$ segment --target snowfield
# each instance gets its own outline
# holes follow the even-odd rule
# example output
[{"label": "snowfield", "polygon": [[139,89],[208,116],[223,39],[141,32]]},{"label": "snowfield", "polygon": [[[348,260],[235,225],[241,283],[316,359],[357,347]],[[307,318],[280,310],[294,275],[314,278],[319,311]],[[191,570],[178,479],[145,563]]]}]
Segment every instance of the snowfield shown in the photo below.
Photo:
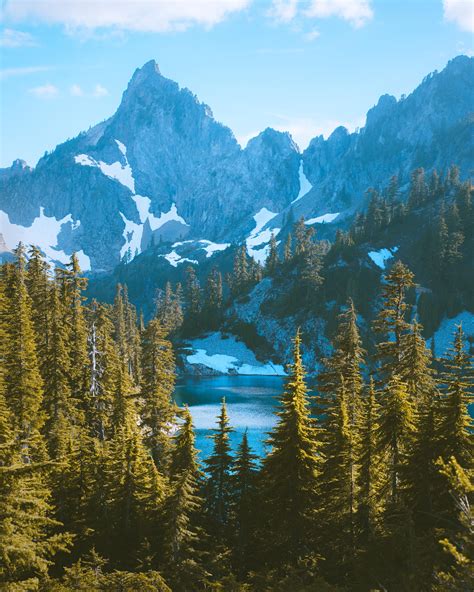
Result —
[{"label": "snowfield", "polygon": [[339,212],[337,213],[329,213],[313,218],[306,220],[305,223],[307,225],[319,224],[330,223],[334,221],[340,214]]},{"label": "snowfield", "polygon": [[312,185],[304,173],[303,166],[303,159],[300,160],[299,175],[300,189],[298,195],[291,203],[295,203],[303,197],[312,189]]},{"label": "snowfield", "polygon": [[394,256],[394,254],[398,251],[398,247],[394,247],[392,248],[383,248],[377,251],[372,251],[368,252],[368,256],[373,262],[376,265],[381,269],[385,269],[387,261]]},{"label": "snowfield", "polygon": [[[43,207],[41,207],[39,217],[35,218],[32,224],[28,227],[10,222],[9,216],[4,211],[0,210],[0,232],[3,236],[7,247],[11,249],[15,248],[20,241],[27,245],[34,245],[40,248],[46,257],[49,263],[53,265],[57,263],[65,264],[69,262],[71,256],[58,248],[58,236],[63,225],[70,223],[74,229],[78,228],[80,224],[80,220],[74,221],[70,213],[58,221],[55,217],[45,216]],[[87,271],[91,269],[91,264],[90,259],[82,250],[77,253],[82,270]]]},{"label": "snowfield", "polygon": [[178,265],[183,263],[186,262],[194,264],[198,264],[198,261],[187,258],[183,258],[174,250],[169,253],[165,255],[158,255],[161,257],[165,258],[173,267],[177,267]]},{"label": "snowfield", "polygon": [[217,332],[211,334],[204,338],[192,340],[189,345],[194,350],[193,353],[186,356],[187,362],[192,365],[199,364],[223,374],[257,375],[280,376],[285,376],[286,373],[282,365],[274,364],[272,362],[262,363],[257,360],[254,353],[242,342],[238,341],[232,335],[224,339],[221,333]]},{"label": "snowfield", "polygon": [[102,161],[97,161],[88,155],[84,154],[81,154],[74,157],[76,164],[99,168],[104,175],[116,180],[127,188],[129,188],[132,193],[135,193],[135,184],[132,170],[128,162],[126,154],[126,147],[122,142],[115,140],[119,149],[123,156],[126,164],[124,165],[117,161],[111,164],[108,164]]},{"label": "snowfield", "polygon": [[268,229],[262,230],[267,223],[278,215],[264,207],[253,216],[255,223],[254,229],[246,240],[246,244],[248,253],[254,260],[264,266],[268,253],[268,245],[272,234],[275,236],[280,232],[280,228]]}]

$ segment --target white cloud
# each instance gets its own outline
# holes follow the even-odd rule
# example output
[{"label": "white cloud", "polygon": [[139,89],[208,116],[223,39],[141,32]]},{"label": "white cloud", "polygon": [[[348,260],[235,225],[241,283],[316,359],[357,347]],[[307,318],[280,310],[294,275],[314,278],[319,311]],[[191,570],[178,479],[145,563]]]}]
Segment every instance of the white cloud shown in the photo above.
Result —
[{"label": "white cloud", "polygon": [[36,46],[37,44],[33,36],[29,33],[7,28],[5,28],[0,34],[0,46],[5,47],[11,48],[24,47],[28,47]]},{"label": "white cloud", "polygon": [[469,32],[474,32],[474,4],[473,0],[443,0],[444,17],[447,21],[455,23],[461,30]]},{"label": "white cloud", "polygon": [[373,18],[373,12],[371,6],[371,0],[312,0],[305,13],[310,18],[321,18],[337,17],[347,21],[355,27],[358,28],[364,25]]},{"label": "white cloud", "polygon": [[84,93],[80,85],[76,84],[72,84],[70,88],[70,92],[71,96],[80,97],[81,97],[85,94]]},{"label": "white cloud", "polygon": [[300,17],[305,17],[311,19],[323,19],[333,17],[341,18],[357,28],[361,27],[373,18],[373,12],[371,6],[372,0],[311,0],[304,2],[301,0],[273,0],[271,9],[269,14],[278,21],[283,22],[290,22]]},{"label": "white cloud", "polygon": [[45,66],[34,66],[32,67],[26,67],[6,68],[0,70],[0,79],[5,79],[13,77],[22,76],[51,70],[51,67]]},{"label": "white cloud", "polygon": [[241,11],[249,5],[251,0],[121,0],[97,0],[86,2],[82,0],[49,0],[45,1],[33,0],[5,0],[3,8],[3,18],[9,22],[20,22],[30,18],[52,24],[64,24],[68,30],[75,31],[82,29],[115,28],[121,30],[158,32],[185,30],[193,25],[211,27],[222,21],[230,14]]},{"label": "white cloud", "polygon": [[38,98],[44,99],[48,99],[55,98],[59,93],[59,89],[55,86],[49,83],[41,86],[34,87],[29,89],[28,92]]},{"label": "white cloud", "polygon": [[314,29],[315,30],[310,31],[304,35],[304,39],[309,42],[313,41],[318,38],[320,37],[320,33],[318,30]]},{"label": "white cloud", "polygon": [[105,96],[109,94],[107,89],[100,84],[96,84],[92,93],[92,96],[98,98]]},{"label": "white cloud", "polygon": [[83,89],[79,84],[75,83],[70,87],[69,91],[71,96],[78,97],[86,97],[99,98],[109,95],[108,90],[104,86],[100,84],[96,84],[91,92],[87,92],[83,90]]},{"label": "white cloud", "polygon": [[295,18],[297,13],[299,0],[273,0],[272,6],[269,12],[269,16],[273,17],[276,20],[282,22],[290,22]]}]

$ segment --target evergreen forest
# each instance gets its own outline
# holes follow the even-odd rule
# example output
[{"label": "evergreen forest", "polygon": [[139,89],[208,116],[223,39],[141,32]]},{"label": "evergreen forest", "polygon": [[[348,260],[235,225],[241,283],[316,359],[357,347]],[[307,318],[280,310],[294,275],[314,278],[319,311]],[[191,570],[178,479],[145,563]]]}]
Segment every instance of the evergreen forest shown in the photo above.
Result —
[{"label": "evergreen forest", "polygon": [[[224,399],[212,434],[213,452],[207,459],[198,455],[190,410],[176,406],[173,396],[177,376],[175,334],[195,334],[201,327],[219,323],[224,298],[239,298],[264,275],[296,277],[290,296],[311,314],[314,293],[330,287],[322,281],[331,258],[348,257],[370,235],[408,216],[439,190],[434,186],[426,193],[423,185],[405,208],[374,194],[366,218],[359,218],[351,231],[341,232],[328,250],[301,221],[295,224],[295,239],[288,239],[282,256],[273,238],[265,270],[250,263],[244,248],[237,252],[224,296],[221,273],[214,269],[207,277],[205,299],[193,266],[188,269],[186,285],[161,291],[153,314],[145,317],[131,304],[125,285],[118,285],[113,305],[86,298],[87,282],[74,255],[65,267],[52,270],[38,248],[18,245],[13,260],[0,267],[0,589],[9,592],[39,591],[280,592],[467,592],[474,589],[473,424],[469,409],[473,399],[473,369],[468,342],[460,325],[453,334],[450,349],[440,357],[427,344],[421,322],[430,314],[414,314],[411,297],[416,281],[413,271],[398,259],[388,267],[375,297],[376,313],[361,324],[360,299],[347,292],[334,323],[331,355],[319,361],[323,370],[307,375],[301,356],[302,342],[313,338],[295,326],[288,376],[278,402],[276,424],[267,437],[267,455],[258,459],[244,435],[237,451],[230,446],[231,426]],[[419,240],[432,240],[441,257],[433,281],[443,285],[461,276],[472,234],[471,192],[458,183],[449,202]],[[436,291],[439,307],[455,306],[442,296]],[[459,217],[459,207],[471,209]],[[460,299],[469,288],[458,289]]]}]

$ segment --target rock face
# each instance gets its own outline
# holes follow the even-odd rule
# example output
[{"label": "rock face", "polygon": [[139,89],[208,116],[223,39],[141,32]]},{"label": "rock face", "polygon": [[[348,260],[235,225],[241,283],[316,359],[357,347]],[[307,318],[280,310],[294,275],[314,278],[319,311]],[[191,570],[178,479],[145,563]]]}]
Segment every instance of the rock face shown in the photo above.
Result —
[{"label": "rock face", "polygon": [[243,151],[229,129],[213,119],[211,109],[201,102],[187,89],[180,89],[177,83],[162,76],[155,62],[149,62],[134,73],[117,111],[110,119],[58,147],[50,154],[46,154],[33,171],[20,161],[0,173],[1,195],[0,209],[8,215],[2,217],[2,226],[7,244],[15,234],[15,227],[7,228],[10,223],[29,227],[44,208],[45,217],[60,220],[70,214],[71,219],[62,225],[57,244],[49,245],[64,254],[80,249],[89,258],[93,271],[110,271],[129,248],[131,256],[145,248],[154,235],[155,240],[205,239],[218,242],[238,240],[253,228],[252,216],[263,207],[279,212],[298,195],[300,154],[290,135],[268,129],[253,139]]},{"label": "rock face", "polygon": [[303,154],[303,170],[313,188],[292,206],[295,219],[303,214],[307,218],[328,213],[340,213],[337,222],[365,206],[364,192],[370,187],[379,187],[388,182],[392,175],[398,175],[401,184],[407,183],[411,171],[418,167],[424,167],[426,171],[446,169],[453,164],[458,165],[464,178],[472,174],[474,149],[474,58],[459,56],[448,63],[444,71],[431,73],[410,95],[397,101],[393,96],[383,95],[375,106],[368,112],[365,126],[359,131],[350,134],[345,127],[338,127],[326,141],[321,135],[313,139]]},{"label": "rock face", "polygon": [[[169,253],[168,262],[171,266],[197,257],[180,253],[181,245],[196,244],[201,249],[204,244],[226,245],[252,238],[254,248],[269,242],[268,228],[280,229],[303,214],[309,223],[334,228],[364,206],[364,193],[369,186],[380,186],[396,173],[404,184],[411,170],[422,165],[428,170],[458,164],[464,177],[471,173],[473,153],[473,99],[474,59],[461,56],[451,61],[441,73],[430,74],[410,96],[398,100],[385,94],[368,114],[365,128],[351,135],[345,128],[337,128],[329,138],[315,137],[301,157],[289,134],[267,129],[250,141],[243,151],[230,130],[215,120],[209,107],[201,102],[189,91],[163,76],[153,60],[134,73],[115,115],[44,155],[34,170],[18,159],[10,168],[0,170],[0,230],[10,250],[20,239],[38,244],[53,262],[65,262],[72,251],[79,251],[82,268],[98,272],[110,272],[125,256],[128,261],[150,244],[162,241],[178,245],[178,254]],[[273,213],[256,237],[251,234],[263,212]]]}]

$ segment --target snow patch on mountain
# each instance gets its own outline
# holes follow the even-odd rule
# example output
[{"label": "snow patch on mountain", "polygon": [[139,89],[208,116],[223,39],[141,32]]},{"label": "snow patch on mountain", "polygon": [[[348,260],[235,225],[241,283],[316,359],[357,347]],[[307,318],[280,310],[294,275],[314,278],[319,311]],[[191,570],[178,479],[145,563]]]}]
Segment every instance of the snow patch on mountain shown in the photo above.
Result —
[{"label": "snow patch on mountain", "polygon": [[232,336],[223,337],[222,334],[217,332],[200,339],[193,340],[190,344],[194,352],[186,357],[187,362],[193,365],[197,364],[205,366],[217,372],[225,374],[258,375],[281,376],[286,375],[283,366],[270,362],[262,363],[257,360],[254,353],[242,342],[238,341]]},{"label": "snow patch on mountain", "polygon": [[143,232],[143,224],[137,224],[134,222],[129,220],[120,212],[122,219],[125,224],[123,235],[125,239],[125,243],[121,248],[120,255],[122,259],[129,248],[132,260],[138,252],[139,254],[141,250],[141,243]]},{"label": "snow patch on mountain", "polygon": [[140,219],[143,225],[148,217],[152,216],[154,218],[150,211],[151,201],[149,197],[143,196],[137,194],[131,197],[134,201],[138,211]]},{"label": "snow patch on mountain", "polygon": [[102,161],[98,161],[86,154],[79,154],[74,157],[75,162],[83,166],[89,166],[99,168],[104,175],[108,177],[116,180],[126,187],[129,188],[132,193],[135,193],[135,184],[132,170],[128,162],[126,154],[126,147],[122,142],[115,140],[119,149],[125,160],[125,165],[123,165],[118,161],[111,164],[108,164]]},{"label": "snow patch on mountain", "polygon": [[305,221],[305,224],[308,225],[318,224],[329,223],[333,222],[340,214],[339,212],[337,213],[329,213],[322,215],[318,217],[312,218]]},{"label": "snow patch on mountain", "polygon": [[398,247],[393,247],[391,248],[383,248],[377,251],[369,251],[368,254],[369,258],[373,261],[373,263],[381,269],[385,269],[387,261],[394,256],[394,254],[398,251]]},{"label": "snow patch on mountain", "polygon": [[90,257],[86,255],[82,249],[81,250],[76,252],[76,256],[78,260],[79,265],[82,271],[90,271],[91,269],[91,262]]},{"label": "snow patch on mountain", "polygon": [[303,168],[303,158],[300,162],[299,173],[299,179],[300,189],[298,195],[292,202],[293,203],[297,202],[303,197],[312,189],[312,185],[305,175]]},{"label": "snow patch on mountain", "polygon": [[211,241],[203,239],[203,240],[198,241],[206,246],[201,247],[206,253],[206,258],[211,257],[214,253],[226,250],[230,245],[230,243],[215,243]]},{"label": "snow patch on mountain", "polygon": [[150,226],[152,231],[156,230],[162,226],[166,223],[170,221],[174,221],[179,222],[186,226],[190,225],[185,221],[183,217],[178,214],[176,204],[173,202],[169,211],[165,213],[161,213],[159,217],[157,217],[150,213],[149,220]]},{"label": "snow patch on mountain", "polygon": [[[78,227],[79,221],[74,222],[70,213],[58,221],[55,217],[49,217],[44,214],[44,208],[40,206],[40,214],[29,227],[11,223],[8,214],[0,209],[0,231],[4,238],[5,242],[10,249],[15,248],[20,241],[29,245],[34,245],[40,248],[50,263],[58,262],[64,264],[69,261],[71,255],[68,255],[58,247],[58,236],[64,224],[71,223],[74,230]],[[82,269],[86,270],[90,269],[90,259],[82,252]]]},{"label": "snow patch on mountain", "polygon": [[271,220],[277,216],[277,213],[272,212],[264,207],[253,216],[255,223],[254,229],[246,240],[246,244],[248,253],[254,260],[263,265],[265,262],[268,255],[268,245],[272,234],[276,236],[280,232],[280,228],[267,229],[263,230],[263,229]]},{"label": "snow patch on mountain", "polygon": [[161,257],[165,258],[173,267],[177,267],[178,265],[183,263],[186,262],[193,264],[198,264],[198,261],[183,257],[182,257],[174,250],[171,251],[171,252],[165,255],[158,255]]}]

